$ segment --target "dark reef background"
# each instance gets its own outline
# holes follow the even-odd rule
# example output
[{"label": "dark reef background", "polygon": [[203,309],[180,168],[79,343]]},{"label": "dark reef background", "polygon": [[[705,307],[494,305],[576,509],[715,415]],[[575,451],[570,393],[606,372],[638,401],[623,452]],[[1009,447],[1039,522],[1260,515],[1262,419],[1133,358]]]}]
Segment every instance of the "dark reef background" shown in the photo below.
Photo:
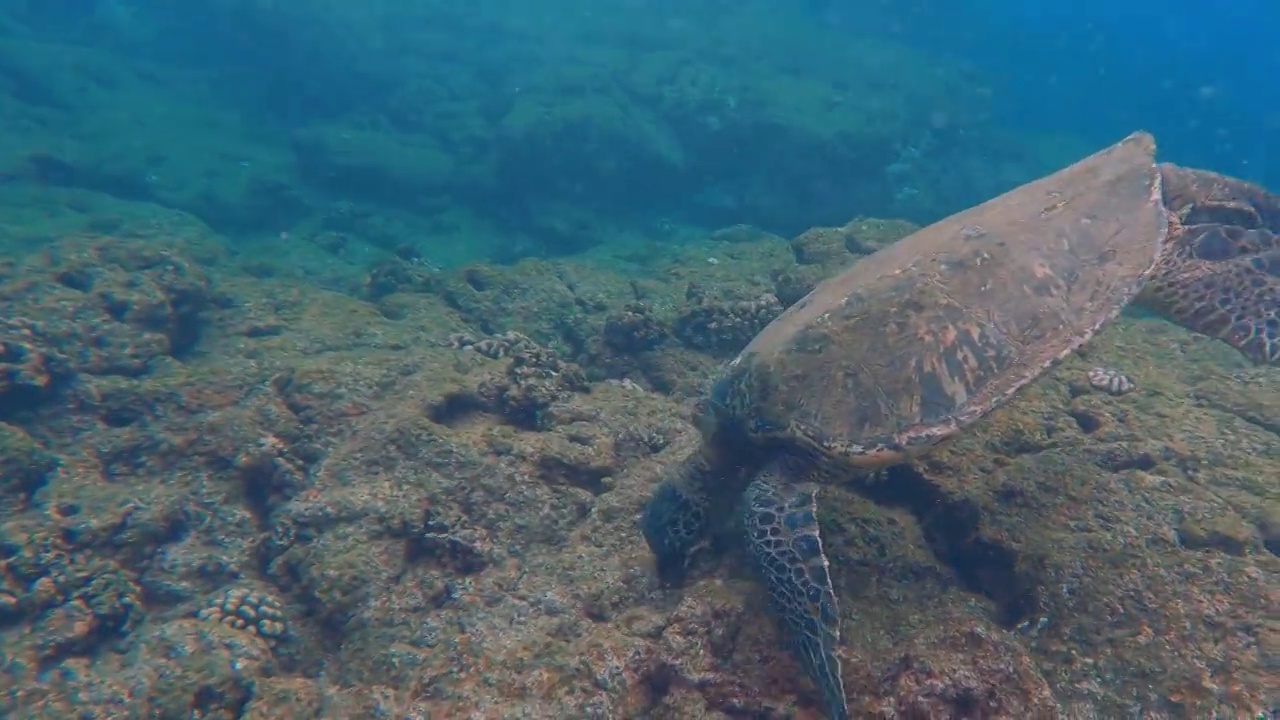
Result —
[{"label": "dark reef background", "polygon": [[83,188],[191,212],[216,230],[245,242],[286,232],[301,241],[326,233],[325,247],[347,253],[388,251],[408,245],[434,265],[561,255],[629,237],[677,241],[732,223],[749,223],[783,235],[859,215],[929,221],[1007,189],[1142,126],[1155,132],[1170,158],[1267,181],[1266,141],[1277,134],[1276,52],[1243,4],[1197,13],[1081,6],[1080,15],[1037,8],[1034,3],[884,3],[626,0],[514,0],[339,3],[325,0],[24,0],[0,10],[0,172],[6,195],[30,189]]}]

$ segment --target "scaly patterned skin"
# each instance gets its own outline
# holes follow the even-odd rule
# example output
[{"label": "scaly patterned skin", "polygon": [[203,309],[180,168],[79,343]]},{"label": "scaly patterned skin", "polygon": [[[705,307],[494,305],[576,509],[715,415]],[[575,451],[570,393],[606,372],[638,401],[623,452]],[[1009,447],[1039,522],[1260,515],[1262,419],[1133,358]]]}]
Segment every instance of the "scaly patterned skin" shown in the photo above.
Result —
[{"label": "scaly patterned skin", "polygon": [[772,609],[782,622],[792,651],[821,692],[827,714],[833,720],[846,720],[850,717],[843,685],[840,660],[836,652],[840,634],[840,619],[827,559],[823,550],[816,513],[817,485],[804,481],[803,461],[784,454],[759,473],[747,488],[745,522],[747,541],[769,595]]},{"label": "scaly patterned skin", "polygon": [[757,571],[769,595],[771,609],[782,625],[789,647],[822,694],[827,715],[834,720],[847,720],[849,716],[837,652],[840,634],[838,607],[822,542],[816,512],[817,475],[823,458],[795,451],[761,450],[765,434],[779,440],[781,431],[752,422],[745,428],[733,420],[744,416],[742,407],[733,403],[743,398],[726,379],[718,384],[696,408],[694,419],[706,437],[703,448],[688,457],[656,491],[646,506],[639,525],[654,556],[659,576],[668,585],[683,581],[691,556],[708,541],[714,521],[712,510],[743,498],[745,539]]},{"label": "scaly patterned skin", "polygon": [[1191,258],[1178,261],[1155,275],[1139,297],[1137,302],[1191,330],[1219,339],[1235,348],[1253,362],[1266,365],[1280,363],[1280,249],[1213,261]]},{"label": "scaly patterned skin", "polygon": [[645,507],[640,526],[647,543],[654,555],[657,572],[664,584],[677,585],[682,582],[690,560],[699,545],[704,542],[709,530],[709,499],[706,490],[714,486],[712,471],[701,454],[695,454],[686,460],[673,476],[656,490]]},{"label": "scaly patterned skin", "polygon": [[[746,486],[743,520],[746,543],[770,598],[770,607],[782,624],[790,649],[822,693],[827,715],[834,720],[849,719],[837,651],[840,634],[838,607],[822,542],[816,512],[817,483],[808,481],[815,464],[801,456],[780,452]],[[682,464],[673,477],[655,491],[644,511],[640,526],[654,556],[659,576],[667,585],[682,582],[690,557],[705,543],[711,528],[711,492],[734,485],[734,473],[721,470],[697,452]]]},{"label": "scaly patterned skin", "polygon": [[1170,252],[1162,259],[1136,302],[1191,330],[1222,340],[1258,364],[1280,364],[1280,197],[1250,183],[1206,171],[1162,165],[1166,199],[1171,216]]}]

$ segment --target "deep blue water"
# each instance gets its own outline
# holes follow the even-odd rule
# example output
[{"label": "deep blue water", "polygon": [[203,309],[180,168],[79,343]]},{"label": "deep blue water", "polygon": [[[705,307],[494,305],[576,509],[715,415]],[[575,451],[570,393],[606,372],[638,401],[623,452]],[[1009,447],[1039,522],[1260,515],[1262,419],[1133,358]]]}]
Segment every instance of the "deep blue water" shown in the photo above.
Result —
[{"label": "deep blue water", "polygon": [[[894,34],[918,46],[949,52],[977,65],[1000,86],[1001,121],[1011,125],[1085,135],[1099,142],[1140,126],[1155,132],[1168,159],[1208,167],[1275,185],[1280,179],[1280,161],[1275,157],[1280,137],[1280,50],[1275,28],[1280,27],[1280,6],[1261,0],[1222,3],[1083,0],[1075,3],[979,0],[965,3],[925,2],[898,3],[879,20],[881,32]],[[838,20],[845,18],[852,3],[820,2],[817,9]]]}]

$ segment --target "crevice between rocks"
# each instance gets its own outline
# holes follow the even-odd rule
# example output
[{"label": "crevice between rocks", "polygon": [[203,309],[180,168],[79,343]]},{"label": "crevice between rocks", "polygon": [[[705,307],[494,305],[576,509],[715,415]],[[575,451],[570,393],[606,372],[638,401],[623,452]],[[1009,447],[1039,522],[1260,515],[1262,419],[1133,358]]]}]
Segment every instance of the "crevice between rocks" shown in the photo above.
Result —
[{"label": "crevice between rocks", "polygon": [[863,481],[853,485],[856,491],[878,504],[905,509],[916,518],[931,551],[938,560],[954,571],[966,590],[985,596],[995,604],[995,621],[1005,628],[1015,627],[1035,614],[1040,605],[1038,579],[1026,566],[1025,560],[1017,550],[985,536],[982,532],[982,511],[974,501],[950,496],[913,466],[901,465],[887,469],[873,481]]}]

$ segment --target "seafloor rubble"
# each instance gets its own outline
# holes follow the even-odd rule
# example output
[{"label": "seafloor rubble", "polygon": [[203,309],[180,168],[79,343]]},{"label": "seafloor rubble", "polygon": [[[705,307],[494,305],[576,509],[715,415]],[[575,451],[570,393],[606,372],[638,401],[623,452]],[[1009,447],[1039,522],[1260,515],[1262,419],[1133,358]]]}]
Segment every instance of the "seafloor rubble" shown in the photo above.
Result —
[{"label": "seafloor rubble", "polygon": [[[706,555],[685,588],[660,588],[634,521],[654,482],[697,441],[685,408],[720,362],[817,279],[908,230],[900,223],[861,221],[784,240],[739,226],[693,246],[440,273],[408,257],[391,259],[354,281],[339,271],[295,279],[307,256],[230,249],[193,221],[167,216],[115,224],[112,236],[69,236],[0,268],[0,558],[0,714],[7,718],[815,718],[814,693],[786,653],[734,548]],[[1128,317],[959,442],[885,479],[825,489],[822,512],[845,621],[844,676],[857,716],[887,718],[1240,717],[1275,704],[1280,681],[1280,385],[1274,370],[1247,367],[1230,349],[1152,318]],[[1120,396],[1090,386],[1092,367],[1119,369],[1137,388]]]}]

